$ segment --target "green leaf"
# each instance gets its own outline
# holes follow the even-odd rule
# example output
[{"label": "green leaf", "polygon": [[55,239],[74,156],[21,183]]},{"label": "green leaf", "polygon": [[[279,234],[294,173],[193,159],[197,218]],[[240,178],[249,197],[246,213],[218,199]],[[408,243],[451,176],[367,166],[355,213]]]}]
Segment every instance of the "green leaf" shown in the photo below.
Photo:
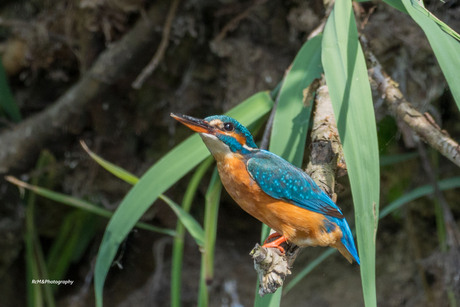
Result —
[{"label": "green leaf", "polygon": [[199,291],[198,306],[208,306],[209,300],[208,284],[212,281],[214,274],[214,255],[216,238],[218,215],[222,186],[217,169],[215,167],[205,198],[206,198],[204,223],[205,233],[205,243],[202,252],[200,282]]},{"label": "green leaf", "polygon": [[315,268],[326,259],[337,251],[336,249],[330,248],[329,249],[322,253],[322,254],[312,261],[306,266],[298,273],[295,276],[284,288],[283,295],[285,295],[291,290],[307,275]]},{"label": "green leaf", "polygon": [[[195,134],[177,146],[150,168],[124,198],[108,225],[101,243],[95,266],[95,286],[96,306],[102,306],[103,299],[102,295],[104,282],[112,262],[115,256],[119,246],[136,222],[158,197],[166,190],[207,157],[209,153],[199,136]],[[267,92],[261,92],[251,97],[226,114],[238,119],[242,124],[247,125],[254,123],[259,119],[269,112],[273,104]]]},{"label": "green leaf", "polygon": [[414,0],[401,0],[404,6],[409,14],[413,19],[422,29],[426,35],[448,84],[450,89],[459,109],[460,109],[460,41],[460,35],[454,31],[444,23],[438,19],[416,1]]},{"label": "green leaf", "polygon": [[9,87],[6,74],[0,57],[0,111],[4,111],[14,122],[19,122],[21,119],[21,114]]},{"label": "green leaf", "polygon": [[139,178],[122,168],[104,159],[96,154],[90,150],[86,144],[82,141],[80,141],[80,143],[83,148],[88,154],[94,160],[101,166],[108,171],[117,177],[128,183],[133,185],[137,183],[139,180]]},{"label": "green leaf", "polygon": [[270,151],[281,156],[295,165],[300,166],[302,162],[311,111],[313,105],[312,101],[304,101],[304,89],[310,86],[313,80],[321,77],[322,70],[321,61],[321,34],[305,42],[296,56],[288,73],[284,79],[279,96],[279,100],[274,119],[270,142]]},{"label": "green leaf", "polygon": [[378,219],[379,189],[380,180],[379,175],[379,163],[376,127],[372,98],[363,52],[358,42],[358,34],[353,14],[351,1],[336,1],[325,27],[322,48],[322,61],[339,132],[343,147],[354,202],[359,254],[361,259],[361,273],[364,299],[366,306],[376,306],[375,263],[375,241]]},{"label": "green leaf", "polygon": [[[413,190],[403,195],[399,198],[393,201],[381,210],[380,214],[380,218],[382,218],[409,202],[421,197],[433,194],[434,193],[434,189],[433,185],[424,185]],[[460,177],[454,177],[445,179],[438,182],[440,190],[447,190],[456,188],[460,188]]]},{"label": "green leaf", "polygon": [[[166,196],[160,193],[159,198],[168,204],[185,227],[196,241],[197,245],[202,246],[204,241],[204,231],[197,221],[185,210],[180,207],[176,203]],[[114,175],[128,183],[135,184],[140,180],[137,177],[124,169],[115,165],[111,163],[94,153],[88,148],[84,142],[80,142],[85,151],[100,165],[105,169]]]},{"label": "green leaf", "polygon": [[[18,186],[32,191],[38,195],[42,196],[51,200],[83,210],[102,217],[108,218],[112,217],[113,213],[106,209],[97,206],[89,202],[82,200],[60,193],[52,191],[48,189],[29,184],[25,182],[21,181],[14,177],[10,176],[6,176],[5,179],[13,184]],[[174,231],[169,229],[165,229],[141,222],[137,222],[135,226],[141,229],[147,230],[172,236],[176,235]]]},{"label": "green leaf", "polygon": [[[177,234],[174,239],[173,246],[172,258],[170,291],[171,307],[180,307],[181,303],[181,278],[183,258],[184,242],[185,229],[182,223],[178,220],[176,230]],[[211,156],[198,166],[189,182],[182,201],[182,207],[187,213],[190,209],[194,198],[199,185],[207,170],[214,161],[214,160]]]},{"label": "green leaf", "polygon": [[179,206],[173,201],[169,198],[163,195],[159,197],[168,204],[175,213],[185,227],[189,232],[196,242],[199,247],[203,246],[205,236],[204,231],[200,224],[187,212]]},{"label": "green leaf", "polygon": [[394,8],[404,13],[408,14],[408,13],[401,0],[384,0],[384,2],[385,2]]}]

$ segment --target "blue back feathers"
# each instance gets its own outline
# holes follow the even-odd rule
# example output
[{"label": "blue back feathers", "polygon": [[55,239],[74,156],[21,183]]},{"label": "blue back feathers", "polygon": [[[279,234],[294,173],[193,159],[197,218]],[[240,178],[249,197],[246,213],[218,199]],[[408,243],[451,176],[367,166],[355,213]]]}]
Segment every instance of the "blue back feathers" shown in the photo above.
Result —
[{"label": "blue back feathers", "polygon": [[317,213],[324,214],[326,220],[324,224],[326,231],[330,232],[335,229],[334,223],[342,230],[342,237],[341,241],[359,265],[359,259],[352,234],[348,224],[339,208],[324,191],[320,189],[314,181],[304,172],[280,157],[270,152],[263,150],[259,150],[251,154],[247,161],[247,170],[264,192],[274,198],[283,200],[292,204]]}]

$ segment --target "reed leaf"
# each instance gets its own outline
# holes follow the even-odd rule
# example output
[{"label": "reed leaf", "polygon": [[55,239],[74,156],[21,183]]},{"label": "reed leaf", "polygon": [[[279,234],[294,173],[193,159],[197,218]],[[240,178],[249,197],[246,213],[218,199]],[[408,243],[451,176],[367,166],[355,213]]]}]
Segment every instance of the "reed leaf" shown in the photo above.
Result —
[{"label": "reed leaf", "polygon": [[366,306],[376,306],[375,263],[375,242],[378,220],[379,188],[380,184],[378,147],[375,118],[370,87],[363,53],[358,41],[358,35],[352,8],[352,1],[336,1],[325,27],[323,37],[322,61],[339,132],[343,147],[354,203],[358,242],[358,248],[361,260],[361,274],[364,299]]}]

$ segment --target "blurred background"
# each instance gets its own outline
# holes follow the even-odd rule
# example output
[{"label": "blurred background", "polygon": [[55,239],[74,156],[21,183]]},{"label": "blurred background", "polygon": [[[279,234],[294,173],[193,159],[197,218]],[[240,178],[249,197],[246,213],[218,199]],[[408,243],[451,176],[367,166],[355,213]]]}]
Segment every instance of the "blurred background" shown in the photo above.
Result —
[{"label": "blurred background", "polygon": [[[325,12],[323,1],[268,1],[200,0],[180,1],[172,19],[166,20],[173,1],[125,0],[3,0],[0,4],[0,55],[2,62],[0,99],[13,101],[21,114],[0,112],[0,192],[0,306],[23,306],[31,295],[26,262],[37,262],[57,279],[74,281],[73,285],[52,286],[52,294],[57,306],[90,306],[94,304],[92,280],[95,258],[108,219],[27,193],[2,179],[6,174],[93,203],[113,211],[131,187],[102,169],[85,153],[80,144],[81,139],[97,154],[139,176],[166,153],[192,133],[170,118],[169,113],[176,112],[201,117],[225,112],[256,92],[275,89],[308,35],[324,20]],[[450,288],[446,260],[442,215],[434,197],[423,197],[405,205],[380,221],[377,237],[377,290],[379,306],[452,306],[452,293],[459,290]],[[422,31],[408,16],[380,2],[365,2],[358,7],[361,30],[367,37],[371,49],[411,103],[421,112],[429,112],[435,122],[455,140],[460,140],[460,115],[431,49]],[[171,237],[134,228],[122,246],[106,281],[104,301],[107,306],[169,306]],[[215,260],[215,277],[210,284],[210,306],[251,306],[254,300],[256,276],[248,253],[260,239],[260,223],[241,210],[224,191],[220,207]],[[381,168],[381,209],[416,188],[430,183],[410,133],[389,114],[377,93],[374,100],[382,161],[390,161]],[[316,268],[282,300],[282,306],[363,306],[359,268],[349,265],[337,252]],[[182,300],[184,306],[196,306],[201,253],[188,235],[185,242]],[[460,6],[458,1],[425,1],[427,8],[456,31],[460,31]],[[178,219],[165,203],[157,201],[142,218],[144,222],[174,230]],[[435,178],[443,179],[460,175],[459,167],[427,147]],[[336,189],[339,205],[353,225],[353,209],[348,180],[342,176]],[[309,248],[302,251],[295,264],[293,275],[323,252],[324,248]],[[190,213],[202,223],[204,197],[211,172],[200,188]],[[156,68],[138,89],[132,83],[156,52],[160,52]],[[442,191],[457,223],[460,216],[459,188]],[[190,174],[165,193],[174,200],[181,202]],[[28,252],[27,244],[39,244],[42,253]],[[25,135],[33,136],[16,149],[15,142],[24,142]],[[17,151],[6,154],[12,147]]]}]

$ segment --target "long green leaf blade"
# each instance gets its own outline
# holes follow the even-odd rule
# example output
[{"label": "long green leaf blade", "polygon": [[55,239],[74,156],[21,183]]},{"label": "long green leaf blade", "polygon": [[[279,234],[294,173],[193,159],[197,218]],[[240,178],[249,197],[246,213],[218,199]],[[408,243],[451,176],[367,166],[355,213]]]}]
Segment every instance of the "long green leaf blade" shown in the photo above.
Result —
[{"label": "long green leaf blade", "polygon": [[301,166],[305,145],[308,128],[309,120],[313,104],[309,101],[304,102],[304,90],[311,84],[313,80],[320,77],[322,72],[321,59],[321,34],[306,42],[299,51],[294,60],[291,68],[284,80],[282,85],[273,125],[270,142],[270,151],[283,157],[297,166]]},{"label": "long green leaf blade", "polygon": [[[185,229],[184,225],[178,220],[176,230],[177,235],[174,237],[172,256],[171,274],[170,293],[171,307],[180,307],[181,299],[181,290],[182,288],[181,283],[182,269],[184,245]],[[201,164],[197,169],[189,182],[182,201],[182,207],[184,211],[189,212],[198,187],[206,171],[215,160],[211,157],[201,163]]]},{"label": "long green leaf blade", "polygon": [[[82,200],[60,193],[44,188],[26,183],[26,182],[21,181],[14,177],[10,176],[6,176],[5,179],[10,182],[22,188],[28,189],[41,196],[57,202],[77,208],[91,213],[103,217],[108,218],[112,217],[113,213],[106,209],[97,206],[89,202]],[[134,225],[141,229],[147,230],[164,234],[172,236],[175,236],[175,231],[168,229],[158,227],[148,224],[142,222],[138,222]]]},{"label": "long green leaf blade", "polygon": [[416,1],[414,0],[401,0],[409,14],[413,19],[422,29],[427,37],[445,77],[458,108],[460,109],[460,48],[459,35],[445,24],[438,19]]},{"label": "long green leaf blade", "polygon": [[195,240],[198,246],[203,246],[205,236],[204,231],[200,224],[186,211],[169,198],[161,194],[160,198],[167,203],[177,216]]},{"label": "long green leaf blade", "polygon": [[336,1],[325,27],[323,39],[322,61],[340,136],[343,146],[355,208],[355,214],[358,242],[358,248],[361,259],[361,274],[364,298],[366,306],[376,306],[375,265],[375,241],[378,219],[379,189],[379,163],[377,137],[375,119],[371,93],[364,56],[361,47],[358,42],[358,35],[352,9],[352,1]]},{"label": "long green leaf blade", "polygon": [[[157,198],[162,193],[199,163],[207,157],[209,153],[198,135],[193,135],[172,150],[165,156],[156,163],[144,174],[140,180],[130,191],[123,200],[108,225],[101,243],[95,266],[95,286],[96,305],[101,307],[103,301],[102,297],[103,287],[108,271],[114,258],[119,246],[136,222]],[[253,123],[269,112],[273,104],[267,92],[261,92],[253,96],[230,111],[228,115],[236,118],[246,126]]]},{"label": "long green leaf blade", "polygon": [[95,160],[98,164],[111,173],[117,177],[128,183],[133,185],[137,183],[139,180],[139,178],[131,173],[120,167],[104,159],[90,150],[86,144],[82,141],[80,141],[80,143],[83,148],[90,156],[93,160]]},{"label": "long green leaf blade", "polygon": [[215,168],[206,194],[205,215],[204,219],[205,237],[205,242],[202,254],[201,265],[199,297],[198,300],[198,306],[208,306],[209,302],[208,284],[212,281],[214,274],[214,256],[217,226],[219,206],[222,187],[217,168]]}]

